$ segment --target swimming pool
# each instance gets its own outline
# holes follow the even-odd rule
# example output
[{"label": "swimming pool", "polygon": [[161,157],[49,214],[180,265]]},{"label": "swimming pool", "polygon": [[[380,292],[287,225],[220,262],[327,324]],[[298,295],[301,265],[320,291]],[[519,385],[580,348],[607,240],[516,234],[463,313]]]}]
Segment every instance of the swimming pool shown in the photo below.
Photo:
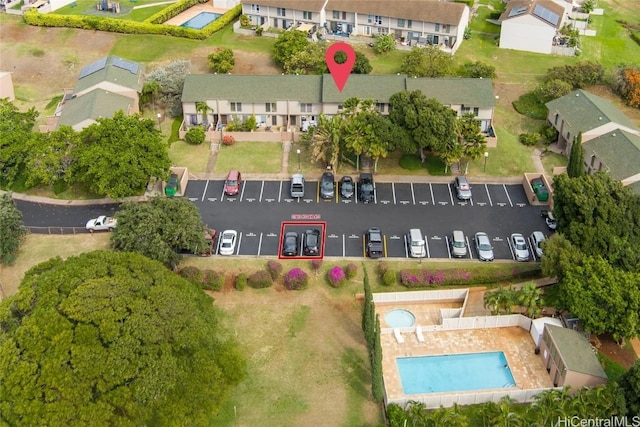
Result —
[{"label": "swimming pool", "polygon": [[400,358],[396,359],[404,394],[415,394],[449,392],[490,389],[515,387],[515,382],[503,352],[488,352],[486,353],[456,354],[450,355]]},{"label": "swimming pool", "polygon": [[395,309],[388,312],[385,316],[385,322],[392,328],[412,327],[415,323],[415,317],[413,313],[407,310],[403,309]]},{"label": "swimming pool", "polygon": [[194,29],[201,29],[217,19],[223,15],[215,13],[209,12],[202,12],[180,25],[183,27],[186,27]]}]

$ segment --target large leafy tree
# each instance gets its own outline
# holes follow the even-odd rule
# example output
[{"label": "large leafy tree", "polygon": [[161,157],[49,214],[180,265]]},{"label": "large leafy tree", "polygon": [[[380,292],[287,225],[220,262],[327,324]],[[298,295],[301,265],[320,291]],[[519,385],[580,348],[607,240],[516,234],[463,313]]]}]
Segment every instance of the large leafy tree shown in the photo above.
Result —
[{"label": "large leafy tree", "polygon": [[212,72],[217,73],[225,74],[231,72],[231,71],[235,65],[235,61],[233,51],[228,48],[222,48],[213,53],[208,56],[209,66]]},{"label": "large leafy tree", "polygon": [[22,214],[15,205],[10,193],[0,194],[0,261],[4,264],[10,264],[15,261],[18,250],[23,238],[26,233],[26,229],[23,225],[23,219]]},{"label": "large leafy tree", "polygon": [[63,261],[56,258],[32,268],[25,276],[17,294],[0,302],[0,412],[5,425],[126,426],[157,425],[208,425],[211,417],[245,375],[245,363],[238,350],[238,344],[222,329],[219,312],[201,289],[168,270],[161,264],[137,254],[96,251]]},{"label": "large leafy tree", "polygon": [[156,128],[153,120],[142,119],[138,116],[128,116],[120,111],[111,118],[101,118],[94,124],[81,131],[81,143],[76,149],[76,161],[74,165],[74,173],[78,181],[84,182],[96,194],[117,198],[137,195],[145,188],[150,176],[165,177],[171,164],[167,147],[162,141],[160,133]]},{"label": "large leafy tree", "polygon": [[146,203],[127,202],[115,215],[118,220],[118,226],[111,235],[112,246],[117,250],[129,252],[138,252],[150,258],[171,266],[178,265],[181,259],[179,252],[184,249],[192,253],[205,246],[205,227],[202,222],[200,214],[196,206],[188,200],[183,198],[171,198],[157,197]]},{"label": "large leafy tree", "polygon": [[442,50],[437,46],[428,46],[424,48],[414,47],[405,58],[401,66],[401,71],[411,77],[429,77],[433,78],[449,76],[453,74],[453,59],[452,55]]},{"label": "large leafy tree", "polygon": [[[154,70],[146,76],[143,93],[150,97],[160,106],[165,109],[170,116],[177,117],[182,114],[182,107],[181,98],[185,79],[190,70],[191,61],[175,60],[163,67]],[[156,81],[157,85],[152,82]]]},{"label": "large leafy tree", "polygon": [[80,134],[76,132],[69,126],[62,126],[57,130],[46,133],[34,133],[29,149],[30,155],[27,161],[27,185],[52,185],[59,181],[71,182],[73,178],[71,175],[72,166],[74,162],[74,151],[80,143]]},{"label": "large leafy tree", "polygon": [[637,249],[640,245],[640,197],[632,193],[618,181],[614,181],[608,174],[598,173],[594,175],[586,175],[571,179],[566,175],[558,175],[554,180],[554,213],[557,218],[559,229],[572,244],[588,255],[603,255],[612,265],[632,271],[640,271],[640,253]]},{"label": "large leafy tree", "polygon": [[424,160],[423,150],[429,150],[443,155],[456,139],[456,115],[454,111],[434,99],[429,99],[420,91],[402,91],[391,96],[390,101],[391,110],[389,116],[392,123],[407,130],[410,138],[398,140],[398,148],[408,153],[419,153]]},{"label": "large leafy tree", "polygon": [[584,158],[584,150],[582,144],[582,133],[580,132],[577,137],[573,142],[571,149],[569,160],[567,168],[567,173],[569,177],[573,178],[585,175]]},{"label": "large leafy tree", "polygon": [[637,359],[630,369],[626,373],[622,375],[618,381],[619,387],[624,395],[628,414],[640,414],[640,359]]},{"label": "large leafy tree", "polygon": [[6,99],[0,99],[0,188],[9,188],[15,181],[19,174],[24,171],[26,162],[29,156],[29,150],[30,142],[34,135],[32,131],[38,114],[34,108],[32,108],[26,112],[22,112],[18,111],[17,107],[11,103]]},{"label": "large leafy tree", "polygon": [[560,284],[560,297],[566,307],[583,322],[585,329],[597,334],[610,333],[616,341],[624,343],[625,340],[640,334],[640,274],[625,271],[613,267],[606,260],[599,256],[588,256],[583,259],[580,265],[574,265],[564,272],[564,276]]},{"label": "large leafy tree", "polygon": [[456,125],[456,129],[457,139],[456,143],[460,145],[462,153],[462,157],[468,159],[466,166],[467,169],[471,160],[475,160],[482,157],[486,149],[486,139],[481,130],[481,125],[473,113],[467,113],[457,118]]},{"label": "large leafy tree", "polygon": [[292,31],[285,31],[280,34],[274,44],[273,51],[273,59],[276,64],[284,68],[285,68],[288,61],[297,53],[310,50],[312,43],[308,40],[306,34],[303,32],[294,30]]}]

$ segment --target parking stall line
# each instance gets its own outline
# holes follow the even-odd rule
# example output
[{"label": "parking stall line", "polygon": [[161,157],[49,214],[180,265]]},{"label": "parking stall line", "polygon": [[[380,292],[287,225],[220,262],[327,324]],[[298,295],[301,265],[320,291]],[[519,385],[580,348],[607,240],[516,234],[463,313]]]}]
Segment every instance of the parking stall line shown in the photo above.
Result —
[{"label": "parking stall line", "polygon": [[346,243],[345,236],[343,233],[342,238],[342,245],[343,255],[341,256],[345,257],[346,255]]},{"label": "parking stall line", "polygon": [[405,256],[407,258],[409,257],[408,252],[408,245],[407,236],[405,235],[402,237],[404,238]]},{"label": "parking stall line", "polygon": [[432,185],[433,184],[429,183],[430,192],[431,196],[432,206],[435,206],[435,201],[433,191]]},{"label": "parking stall line", "polygon": [[282,202],[281,201],[282,187],[283,183],[284,182],[280,181],[279,192],[278,199],[278,203]]},{"label": "parking stall line", "polygon": [[214,254],[218,255],[217,254],[219,253],[219,249],[221,242],[221,240],[223,239],[219,238],[217,240],[216,248],[215,246]]},{"label": "parking stall line", "polygon": [[451,253],[451,249],[449,244],[448,235],[445,235],[445,238],[447,250],[449,259],[451,259],[452,258]]},{"label": "parking stall line", "polygon": [[263,235],[263,233],[260,233],[258,248],[258,251],[257,256],[260,256],[261,252],[261,247]]},{"label": "parking stall line", "polygon": [[472,207],[473,205],[473,199],[472,196],[469,200],[469,201]]},{"label": "parking stall line", "polygon": [[374,203],[377,204],[377,190],[374,184]]},{"label": "parking stall line", "polygon": [[509,195],[505,184],[503,184],[503,188],[508,199],[510,206],[511,207],[513,207],[513,204]]},{"label": "parking stall line", "polygon": [[209,182],[209,180],[207,180],[202,196],[201,201],[205,201],[204,200],[207,190]]},{"label": "parking stall line", "polygon": [[396,200],[395,187],[394,183],[392,181],[392,192],[394,205],[396,204]]},{"label": "parking stall line", "polygon": [[529,248],[529,250],[532,256],[532,260],[535,261],[537,261],[536,253],[535,252],[532,241],[531,240],[528,236],[526,240]]},{"label": "parking stall line", "polygon": [[468,250],[469,256],[470,259],[474,259],[471,249],[470,243],[468,238],[466,235],[465,238]]},{"label": "parking stall line", "polygon": [[455,206],[454,203],[453,197],[451,189],[451,185],[449,184],[447,184],[448,189],[450,196],[451,206]]},{"label": "parking stall line", "polygon": [[413,183],[410,183],[411,192],[412,196],[412,201],[415,206],[415,195],[414,190]]},{"label": "parking stall line", "polygon": [[225,197],[224,189],[224,185],[221,193],[220,201],[224,201],[224,195]]},{"label": "parking stall line", "polygon": [[260,194],[259,198],[259,202],[263,201],[262,200],[263,193],[264,187],[264,181],[263,179],[261,186]]},{"label": "parking stall line", "polygon": [[240,248],[241,244],[242,238],[243,233],[241,231],[238,240],[238,242],[236,250],[236,255],[240,254],[239,253]]},{"label": "parking stall line", "polygon": [[512,249],[512,244],[510,236],[508,238],[507,236],[508,244],[509,248],[512,255],[512,259],[515,260],[515,253],[513,247]]},{"label": "parking stall line", "polygon": [[488,188],[487,184],[484,184],[488,199],[491,207],[493,206],[492,201]]},{"label": "parking stall line", "polygon": [[241,202],[243,200],[244,192],[246,185],[246,181],[243,181],[242,190],[241,192],[239,201]]},{"label": "parking stall line", "polygon": [[427,256],[429,258],[431,258],[430,253],[430,251],[428,243],[428,239],[426,237],[424,238],[426,250]]}]

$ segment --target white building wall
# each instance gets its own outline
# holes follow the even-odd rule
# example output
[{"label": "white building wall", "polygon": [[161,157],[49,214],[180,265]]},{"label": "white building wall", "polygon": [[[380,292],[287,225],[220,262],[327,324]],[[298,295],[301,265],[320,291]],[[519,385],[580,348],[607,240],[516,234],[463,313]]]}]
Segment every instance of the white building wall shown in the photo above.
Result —
[{"label": "white building wall", "polygon": [[552,42],[556,32],[555,28],[530,15],[523,15],[523,16],[502,21],[499,47],[502,48],[541,53],[550,54],[552,49]]}]

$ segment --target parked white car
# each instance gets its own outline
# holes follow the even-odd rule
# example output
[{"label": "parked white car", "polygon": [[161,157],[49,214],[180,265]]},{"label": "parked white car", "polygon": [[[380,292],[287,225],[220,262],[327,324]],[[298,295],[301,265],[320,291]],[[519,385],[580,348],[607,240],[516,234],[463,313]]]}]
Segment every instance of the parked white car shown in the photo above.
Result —
[{"label": "parked white car", "polygon": [[221,235],[220,240],[219,255],[233,255],[235,251],[236,247],[237,237],[238,236],[237,231],[233,230],[225,230]]},{"label": "parked white car", "polygon": [[117,221],[115,218],[102,215],[98,217],[90,220],[86,224],[86,229],[91,232],[96,231],[113,231],[117,225]]},{"label": "parked white car", "polygon": [[528,261],[530,258],[530,254],[527,242],[523,235],[519,233],[513,233],[510,238],[510,242],[514,253],[515,259],[518,261]]},{"label": "parked white car", "polygon": [[544,234],[540,231],[534,231],[531,235],[530,239],[534,250],[536,254],[539,258],[543,255],[543,251],[542,246],[543,242],[545,242],[546,238]]}]

